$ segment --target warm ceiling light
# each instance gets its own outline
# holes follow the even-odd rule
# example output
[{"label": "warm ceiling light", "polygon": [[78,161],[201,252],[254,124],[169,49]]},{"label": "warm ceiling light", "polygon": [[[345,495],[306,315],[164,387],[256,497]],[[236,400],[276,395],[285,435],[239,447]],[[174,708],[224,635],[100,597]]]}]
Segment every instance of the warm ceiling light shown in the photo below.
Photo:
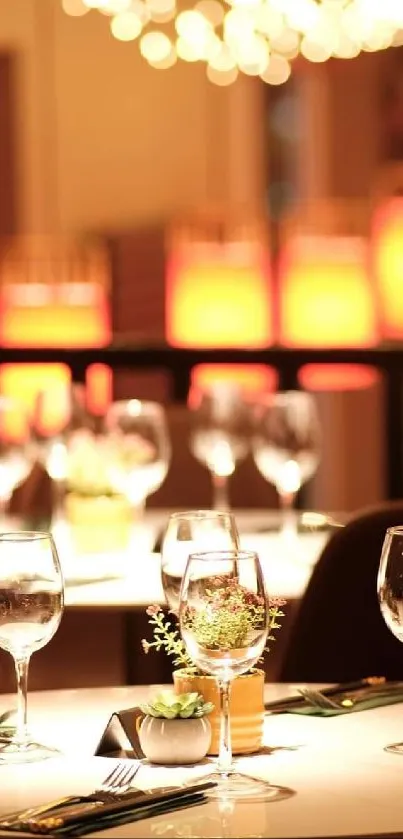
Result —
[{"label": "warm ceiling light", "polygon": [[[136,39],[150,20],[154,23],[171,25],[171,29],[166,36],[172,40],[175,29],[178,37],[176,46],[162,62],[148,61],[153,67],[171,67],[177,56],[188,62],[206,62],[208,79],[217,84],[233,83],[240,71],[248,75],[257,75],[270,84],[283,84],[291,73],[291,62],[299,55],[312,62],[324,62],[332,57],[348,59],[354,58],[362,51],[371,52],[402,44],[403,34],[403,0],[298,0],[196,0],[187,0],[187,8],[178,11],[175,0],[96,0],[61,0],[64,11],[73,16],[81,16],[91,9],[111,17],[111,33],[119,40],[127,41]],[[213,65],[211,59],[223,49],[229,49],[233,64],[223,69]],[[139,11],[140,6],[146,8],[146,15]]]}]

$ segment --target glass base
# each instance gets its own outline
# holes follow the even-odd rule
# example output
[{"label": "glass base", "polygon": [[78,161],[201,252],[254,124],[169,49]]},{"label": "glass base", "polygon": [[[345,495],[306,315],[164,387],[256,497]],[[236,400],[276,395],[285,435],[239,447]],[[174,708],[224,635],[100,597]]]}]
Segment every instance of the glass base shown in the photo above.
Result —
[{"label": "glass base", "polygon": [[6,763],[9,764],[19,764],[35,762],[56,757],[61,753],[58,750],[39,743],[32,739],[27,740],[23,745],[15,741],[15,728],[8,728],[2,727],[0,731],[0,764]]},{"label": "glass base", "polygon": [[295,793],[293,789],[272,784],[270,782],[234,771],[225,776],[215,772],[203,777],[203,781],[207,780],[216,782],[217,786],[205,792],[206,797],[220,800],[225,799],[231,799],[241,802],[244,798],[246,803],[254,802],[274,802],[290,797]]},{"label": "glass base", "polygon": [[384,749],[385,751],[399,754],[403,755],[403,742],[399,742],[401,743],[396,743],[387,745]]}]

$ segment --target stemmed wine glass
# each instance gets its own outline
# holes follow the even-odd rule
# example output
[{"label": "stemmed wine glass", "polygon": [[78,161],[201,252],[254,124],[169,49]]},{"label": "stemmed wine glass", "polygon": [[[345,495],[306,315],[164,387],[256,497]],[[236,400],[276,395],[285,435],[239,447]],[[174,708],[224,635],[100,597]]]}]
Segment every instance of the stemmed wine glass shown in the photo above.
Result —
[{"label": "stemmed wine glass", "polygon": [[211,793],[214,797],[231,799],[246,795],[273,801],[280,793],[280,788],[269,783],[237,772],[232,761],[230,718],[230,692],[233,679],[247,672],[261,658],[267,641],[269,621],[269,606],[259,559],[255,552],[242,550],[214,551],[194,553],[189,556],[181,588],[179,614],[180,631],[189,655],[199,670],[216,678],[219,690],[221,715],[219,753],[215,777],[218,786]]},{"label": "stemmed wine glass", "polygon": [[188,399],[192,417],[192,427],[190,435],[190,447],[194,457],[207,467],[211,474],[213,487],[213,508],[218,509],[229,509],[228,480],[235,470],[236,464],[246,456],[249,444],[248,440],[250,416],[248,407],[239,388],[231,383],[217,382]]},{"label": "stemmed wine glass", "polygon": [[160,487],[167,475],[171,454],[170,441],[163,407],[155,402],[132,399],[114,402],[107,411],[105,425],[111,445],[111,454],[109,462],[109,478],[115,491],[125,496],[133,506],[140,508],[146,503],[146,498]]},{"label": "stemmed wine glass", "polygon": [[[37,456],[53,482],[53,525],[59,526],[64,517],[64,501],[68,471],[69,448],[76,433],[80,433],[84,430],[91,433],[95,431],[95,419],[87,409],[85,399],[85,385],[81,384],[68,382],[39,393],[35,405],[33,428],[33,438]],[[56,403],[57,409],[52,417],[52,423],[47,427],[46,418]]]},{"label": "stemmed wine glass", "polygon": [[294,511],[296,497],[302,485],[313,476],[318,466],[320,453],[320,426],[315,403],[312,395],[304,391],[286,391],[273,394],[255,406],[255,424],[252,445],[253,456],[258,469],[264,478],[275,486],[278,493],[282,515],[282,534],[293,535],[296,529]]},{"label": "stemmed wine glass", "polygon": [[228,511],[206,510],[192,510],[170,514],[163,536],[161,548],[161,578],[166,600],[170,610],[178,614],[180,589],[188,558],[191,553],[212,550],[237,550],[240,546],[239,535],[234,515]]},{"label": "stemmed wine glass", "polygon": [[46,645],[56,632],[62,616],[64,601],[64,589],[62,573],[56,547],[52,537],[49,533],[34,531],[19,531],[8,533],[0,533],[0,647],[14,658],[17,681],[18,693],[17,725],[14,730],[4,732],[0,739],[0,763],[22,763],[35,761],[56,755],[56,750],[38,743],[31,738],[27,724],[27,686],[29,662],[32,654]]},{"label": "stemmed wine glass", "polygon": [[31,431],[29,421],[23,406],[11,397],[2,395],[0,399],[0,519],[4,519],[8,502],[16,486],[27,477],[33,462],[32,451],[30,447],[31,441]]},{"label": "stemmed wine glass", "polygon": [[[381,613],[388,628],[399,641],[403,641],[403,525],[387,528],[383,544],[377,580],[377,587],[378,597]],[[384,750],[403,754],[403,742],[387,745]]]}]

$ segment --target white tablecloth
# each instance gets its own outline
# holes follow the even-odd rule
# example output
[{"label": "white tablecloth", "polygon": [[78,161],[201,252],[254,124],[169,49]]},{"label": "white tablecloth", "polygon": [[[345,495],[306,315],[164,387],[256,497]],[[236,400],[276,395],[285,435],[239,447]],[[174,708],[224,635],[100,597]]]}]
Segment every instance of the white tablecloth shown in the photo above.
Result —
[{"label": "white tablecloth", "polygon": [[[370,836],[377,833],[400,832],[403,836],[402,788],[403,784],[403,757],[384,752],[385,743],[403,739],[403,710],[400,704],[333,718],[306,717],[288,714],[266,716],[265,743],[271,750],[269,754],[241,759],[240,764],[244,770],[295,790],[295,796],[276,803],[258,804],[237,803],[232,810],[224,801],[220,807],[216,802],[101,832],[99,836],[112,837],[223,837],[276,837],[280,839],[361,835]],[[30,696],[31,726],[39,737],[64,750],[65,756],[40,763],[17,767],[0,766],[0,813],[35,804],[63,794],[89,792],[110,771],[111,759],[91,756],[112,711],[132,706],[147,695],[149,688],[131,687],[39,693]],[[151,767],[144,764],[137,776],[138,786],[176,782],[194,773],[200,775],[203,766],[192,769]],[[268,697],[275,698],[295,689],[272,685],[267,687]],[[14,701],[14,697],[2,696],[0,704],[0,713]]]}]

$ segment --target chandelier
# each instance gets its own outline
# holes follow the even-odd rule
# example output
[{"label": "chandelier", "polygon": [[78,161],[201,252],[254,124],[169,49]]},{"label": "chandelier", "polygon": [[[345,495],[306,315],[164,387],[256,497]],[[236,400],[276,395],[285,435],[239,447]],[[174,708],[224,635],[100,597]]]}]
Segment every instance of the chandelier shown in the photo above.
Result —
[{"label": "chandelier", "polygon": [[94,9],[108,19],[112,36],[121,41],[138,41],[140,52],[149,65],[157,69],[166,69],[174,65],[178,59],[188,62],[205,62],[208,79],[217,85],[228,85],[235,81],[239,73],[259,77],[268,84],[276,85],[284,83],[290,76],[293,60],[300,55],[312,62],[324,62],[332,57],[348,59],[356,57],[361,51],[372,52],[403,44],[403,0],[190,0],[187,8],[178,8],[177,0],[61,0],[63,9],[67,14],[80,17]]}]

